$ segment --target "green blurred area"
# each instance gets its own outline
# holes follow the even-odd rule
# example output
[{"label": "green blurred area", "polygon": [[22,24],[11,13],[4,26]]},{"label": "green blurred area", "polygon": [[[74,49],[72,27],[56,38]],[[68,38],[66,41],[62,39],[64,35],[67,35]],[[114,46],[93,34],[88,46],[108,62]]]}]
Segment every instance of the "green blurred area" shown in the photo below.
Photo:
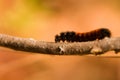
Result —
[{"label": "green blurred area", "polygon": [[48,11],[47,6],[48,5],[45,6],[44,4],[46,0],[24,0],[24,3],[28,9],[35,11],[39,11],[46,10],[47,9]]}]

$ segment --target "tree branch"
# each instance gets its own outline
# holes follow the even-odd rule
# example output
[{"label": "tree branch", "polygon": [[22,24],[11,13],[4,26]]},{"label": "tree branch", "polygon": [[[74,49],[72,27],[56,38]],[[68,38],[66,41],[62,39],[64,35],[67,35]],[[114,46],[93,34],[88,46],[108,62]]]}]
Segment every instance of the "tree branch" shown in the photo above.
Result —
[{"label": "tree branch", "polygon": [[40,41],[29,38],[21,38],[7,35],[1,34],[0,35],[0,46],[6,47],[9,48],[16,50],[30,52],[45,54],[58,55],[80,55],[95,54],[95,55],[102,54],[108,51],[114,50],[116,53],[120,51],[120,38],[106,38],[102,40],[98,40],[86,42],[76,42],[66,43],[68,42],[64,43],[63,42],[59,43],[49,42]]}]

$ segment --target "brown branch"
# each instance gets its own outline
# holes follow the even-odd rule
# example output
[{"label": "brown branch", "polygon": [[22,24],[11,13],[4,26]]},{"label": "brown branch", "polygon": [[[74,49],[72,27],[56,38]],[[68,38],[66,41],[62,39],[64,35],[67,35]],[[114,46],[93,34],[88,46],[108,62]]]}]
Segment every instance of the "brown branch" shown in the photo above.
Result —
[{"label": "brown branch", "polygon": [[21,38],[7,35],[1,34],[0,35],[0,46],[6,47],[9,48],[16,50],[29,52],[40,53],[45,54],[60,55],[80,55],[93,54],[97,55],[98,54],[102,54],[108,51],[114,50],[116,53],[120,51],[120,38],[106,38],[102,40],[91,41],[87,42],[81,42],[65,43],[60,43],[48,42],[40,41],[29,38]]}]

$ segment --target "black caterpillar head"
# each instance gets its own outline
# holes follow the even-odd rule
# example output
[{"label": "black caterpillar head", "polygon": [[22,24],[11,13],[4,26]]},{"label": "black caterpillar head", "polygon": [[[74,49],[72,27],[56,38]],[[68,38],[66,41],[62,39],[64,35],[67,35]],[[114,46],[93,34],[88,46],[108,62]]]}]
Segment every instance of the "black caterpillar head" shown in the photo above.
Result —
[{"label": "black caterpillar head", "polygon": [[101,28],[100,31],[103,36],[107,37],[111,37],[111,33],[109,29],[103,28]]}]

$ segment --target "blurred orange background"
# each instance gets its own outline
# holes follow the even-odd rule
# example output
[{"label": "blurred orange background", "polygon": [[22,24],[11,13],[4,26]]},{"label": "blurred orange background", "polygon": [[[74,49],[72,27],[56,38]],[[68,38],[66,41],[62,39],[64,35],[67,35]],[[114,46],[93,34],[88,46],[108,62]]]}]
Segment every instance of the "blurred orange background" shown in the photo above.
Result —
[{"label": "blurred orange background", "polygon": [[[63,31],[68,31],[85,32],[103,27],[106,28],[110,29],[112,33],[112,37],[119,37],[120,33],[119,34],[120,18],[120,1],[118,0],[0,0],[0,33],[15,36],[26,38],[32,38],[43,41],[49,41],[54,42],[54,36],[59,33]],[[0,47],[0,80],[118,80],[120,79],[119,58],[120,54],[116,54],[112,51],[100,56],[57,56],[45,55],[41,54],[16,51],[6,48]]]}]

